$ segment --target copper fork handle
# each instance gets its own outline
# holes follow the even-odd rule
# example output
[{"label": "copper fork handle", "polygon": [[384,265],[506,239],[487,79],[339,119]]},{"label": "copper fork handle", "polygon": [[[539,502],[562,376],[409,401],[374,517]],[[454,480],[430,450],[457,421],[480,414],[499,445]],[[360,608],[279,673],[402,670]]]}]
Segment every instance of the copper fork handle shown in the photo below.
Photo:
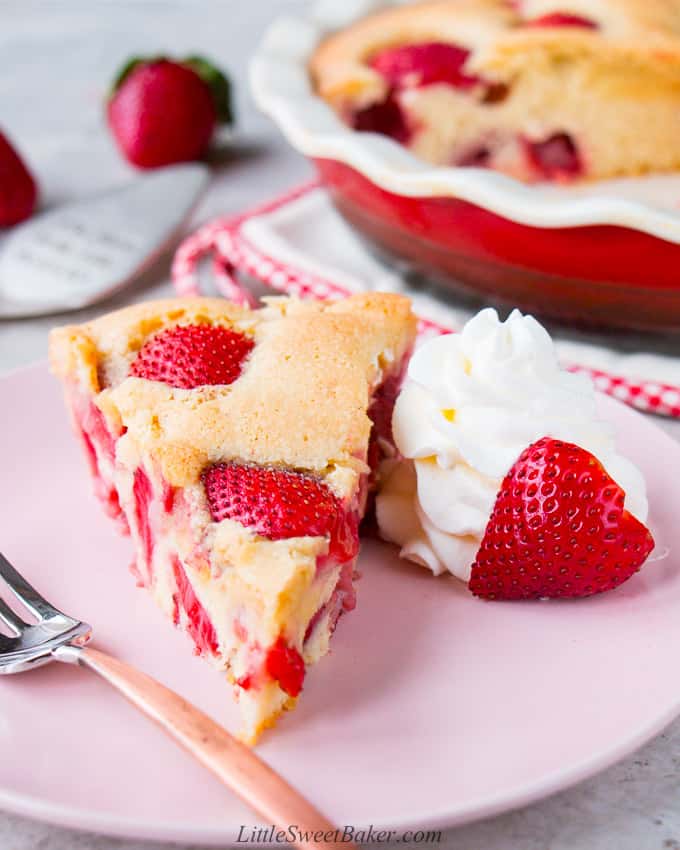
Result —
[{"label": "copper fork handle", "polygon": [[78,663],[96,672],[112,685],[128,700],[162,728],[170,736],[256,811],[266,822],[284,830],[294,825],[300,838],[294,845],[305,850],[328,850],[335,847],[356,850],[355,845],[341,840],[342,833],[301,795],[250,749],[231,735],[213,720],[174,692],[147,675],[113,657],[93,648],[70,646],[54,653],[58,659]]}]

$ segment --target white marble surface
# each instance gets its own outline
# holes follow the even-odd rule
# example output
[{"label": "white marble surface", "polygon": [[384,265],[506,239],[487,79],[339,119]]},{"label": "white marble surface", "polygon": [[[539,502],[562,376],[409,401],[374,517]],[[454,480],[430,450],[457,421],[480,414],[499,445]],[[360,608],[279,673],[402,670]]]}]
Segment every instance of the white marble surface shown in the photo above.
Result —
[{"label": "white marble surface", "polygon": [[[237,211],[309,176],[308,166],[285,146],[268,122],[253,110],[243,82],[246,59],[264,25],[274,14],[299,4],[293,0],[200,0],[140,2],[3,0],[0,5],[0,123],[14,138],[31,162],[43,188],[43,205],[50,205],[121,183],[133,175],[114,150],[102,121],[102,99],[116,66],[130,53],[203,51],[223,64],[237,81],[239,128],[232,153],[217,164],[212,187],[194,216],[194,224],[218,213]],[[628,760],[580,786],[522,810],[444,833],[443,846],[466,850],[680,850],[680,721]],[[139,850],[150,845],[73,832],[0,813],[0,850]],[[46,332],[57,320],[47,319],[0,323],[0,373],[45,356]],[[132,291],[114,303],[168,291],[166,262],[160,264]],[[680,423],[658,422],[680,440]]]}]

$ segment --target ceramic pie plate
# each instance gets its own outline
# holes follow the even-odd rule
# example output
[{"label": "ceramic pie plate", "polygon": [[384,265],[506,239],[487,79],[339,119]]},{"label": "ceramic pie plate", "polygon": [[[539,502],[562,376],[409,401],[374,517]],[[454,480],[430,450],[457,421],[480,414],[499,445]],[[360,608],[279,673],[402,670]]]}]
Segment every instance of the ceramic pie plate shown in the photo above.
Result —
[{"label": "ceramic pie plate", "polygon": [[389,262],[400,261],[403,269],[436,279],[455,292],[573,322],[650,330],[680,330],[680,174],[590,182],[569,186],[550,184],[527,185],[491,170],[467,167],[435,167],[414,157],[405,147],[382,135],[351,131],[313,90],[307,69],[309,58],[325,35],[378,8],[396,4],[393,0],[321,0],[301,13],[280,18],[271,24],[251,64],[251,88],[258,106],[274,120],[292,146],[314,162],[339,211]]},{"label": "ceramic pie plate", "polygon": [[[358,608],[339,623],[331,654],[309,676],[298,710],[282,719],[275,733],[265,735],[258,752],[339,824],[405,829],[441,829],[516,807],[565,788],[612,764],[651,738],[680,712],[680,687],[674,674],[680,649],[680,526],[680,446],[648,420],[608,398],[600,399],[602,412],[617,426],[621,449],[641,467],[649,484],[652,526],[658,543],[654,562],[615,593],[574,603],[487,603],[474,599],[455,579],[435,579],[418,567],[399,562],[393,548],[366,540],[361,557]],[[102,682],[85,670],[56,665],[0,680],[0,808],[63,825],[132,838],[226,845],[257,821],[243,805]],[[131,545],[100,512],[62,407],[59,390],[43,363],[0,379],[0,469],[2,473],[0,548],[51,601],[93,624],[96,643],[158,678],[233,730],[238,720],[226,685],[207,664],[192,655],[188,640],[169,625],[128,573]]]}]

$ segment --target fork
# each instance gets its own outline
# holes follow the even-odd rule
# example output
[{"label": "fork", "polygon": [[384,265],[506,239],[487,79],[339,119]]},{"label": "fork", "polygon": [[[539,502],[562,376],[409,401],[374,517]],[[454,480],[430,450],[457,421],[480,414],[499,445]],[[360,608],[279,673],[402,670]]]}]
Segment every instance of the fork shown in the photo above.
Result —
[{"label": "fork", "polygon": [[268,823],[285,830],[294,824],[298,840],[294,846],[308,850],[327,850],[334,847],[355,848],[353,844],[341,841],[342,833],[279,775],[246,746],[232,736],[212,719],[171,690],[144,673],[101,651],[87,646],[93,632],[90,625],[66,615],[42,597],[0,552],[0,576],[15,599],[36,619],[30,624],[0,596],[0,620],[13,637],[0,633],[0,674],[16,674],[55,661],[82,666],[98,674],[148,717],[248,804]]}]

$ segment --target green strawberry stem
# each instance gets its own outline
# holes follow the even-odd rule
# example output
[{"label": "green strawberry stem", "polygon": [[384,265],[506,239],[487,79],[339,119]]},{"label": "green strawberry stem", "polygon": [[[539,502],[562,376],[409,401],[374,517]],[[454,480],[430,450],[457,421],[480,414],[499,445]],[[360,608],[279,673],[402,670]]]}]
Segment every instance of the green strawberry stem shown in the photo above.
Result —
[{"label": "green strawberry stem", "polygon": [[[231,83],[225,74],[206,58],[196,55],[192,55],[178,62],[188,67],[196,73],[208,87],[211,93],[217,117],[219,123],[231,125],[234,119],[232,105]],[[175,61],[164,55],[160,54],[152,57],[133,57],[126,61],[115,76],[109,96],[113,96],[138,66],[154,64],[165,61]]]},{"label": "green strawberry stem", "polygon": [[121,87],[125,81],[132,73],[139,66],[151,64],[162,61],[165,61],[167,57],[161,55],[151,57],[133,57],[127,60],[121,67],[115,76],[110,90],[109,97],[112,97]]},{"label": "green strawberry stem", "polygon": [[221,123],[231,125],[234,119],[232,105],[231,83],[224,73],[204,57],[196,56],[190,56],[183,60],[183,64],[187,65],[199,75],[210,88],[215,106],[218,120]]}]

